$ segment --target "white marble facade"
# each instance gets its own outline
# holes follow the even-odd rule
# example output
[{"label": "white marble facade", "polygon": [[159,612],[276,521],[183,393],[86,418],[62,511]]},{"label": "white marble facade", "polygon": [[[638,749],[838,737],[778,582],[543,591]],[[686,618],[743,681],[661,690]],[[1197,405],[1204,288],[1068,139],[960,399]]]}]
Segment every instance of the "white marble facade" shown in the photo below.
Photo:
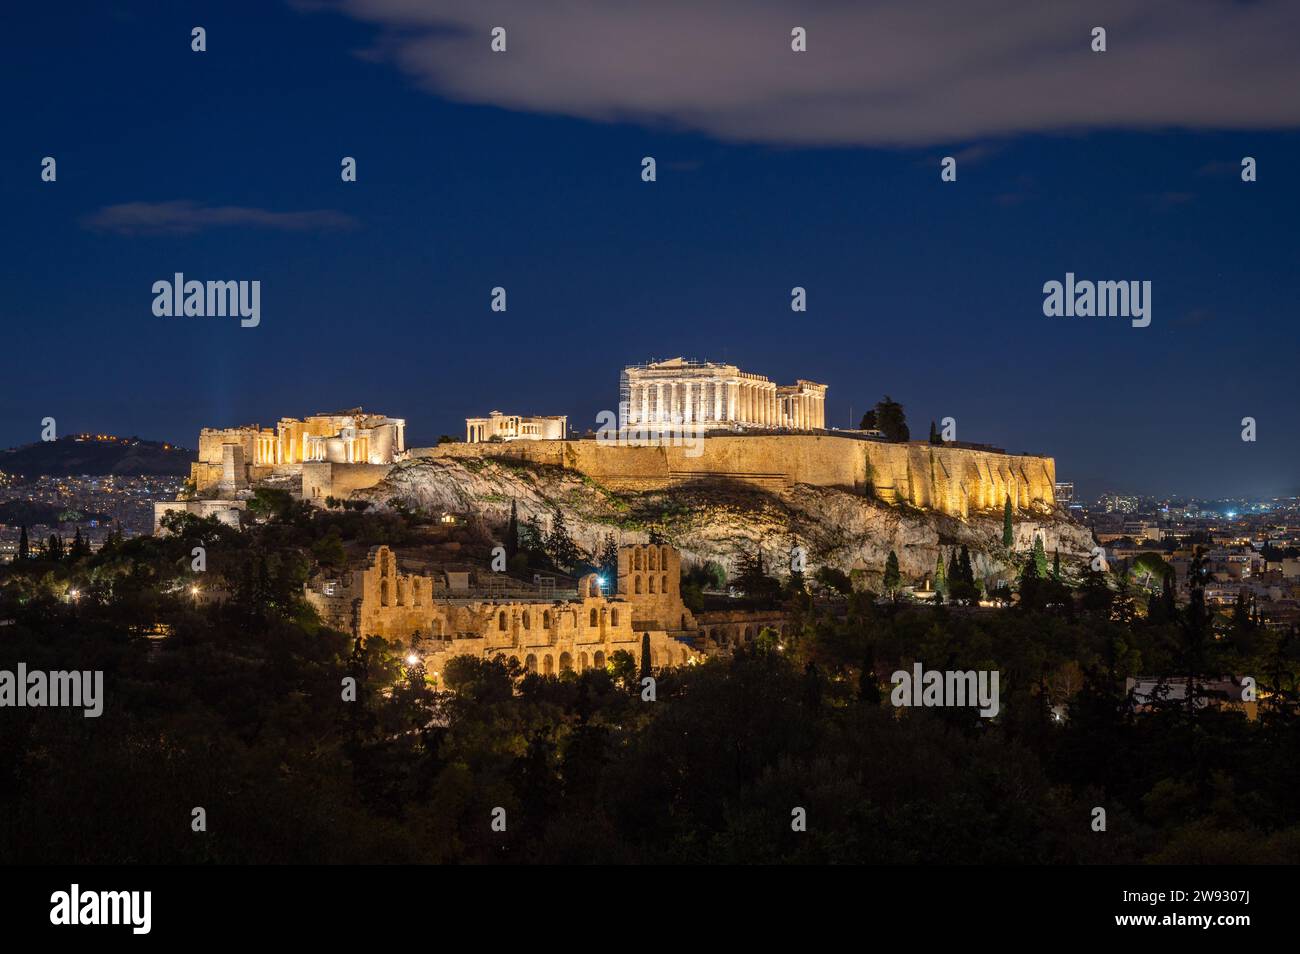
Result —
[{"label": "white marble facade", "polygon": [[765,376],[741,371],[737,366],[723,363],[691,361],[676,359],[626,367],[623,372],[626,407],[622,409],[626,426],[688,425],[723,428],[815,430],[824,429],[826,385],[801,379],[788,386],[777,385]]}]

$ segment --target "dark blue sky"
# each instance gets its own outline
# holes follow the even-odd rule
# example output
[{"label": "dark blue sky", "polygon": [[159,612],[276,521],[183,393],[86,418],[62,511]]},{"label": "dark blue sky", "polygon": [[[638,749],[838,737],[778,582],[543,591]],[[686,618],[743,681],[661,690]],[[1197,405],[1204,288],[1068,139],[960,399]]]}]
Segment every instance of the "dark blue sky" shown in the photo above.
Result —
[{"label": "dark blue sky", "polygon": [[[705,122],[582,119],[581,110],[505,108],[460,90],[448,98],[383,51],[393,27],[360,16],[267,3],[125,4],[8,12],[0,68],[8,98],[0,163],[5,218],[0,315],[8,353],[0,401],[0,446],[38,440],[41,418],[55,416],[61,431],[132,433],[194,446],[200,426],[251,423],[356,405],[406,418],[412,444],[463,432],[463,418],[490,410],[567,415],[580,427],[614,404],[622,364],[673,355],[732,361],[785,384],[800,376],[828,383],[827,422],[843,426],[886,392],[905,404],[915,437],[924,437],[931,418],[956,417],[960,438],[1054,455],[1060,479],[1074,479],[1087,490],[1224,495],[1296,492],[1300,479],[1296,341],[1300,136],[1283,121],[1270,130],[1105,128],[1028,130],[908,144],[786,144],[768,133],[727,135]],[[180,234],[131,234],[86,223],[108,205],[179,202],[286,213],[332,211],[352,226],[204,225]],[[1070,271],[1082,278],[1153,281],[1152,324],[1137,330],[1125,320],[1044,318],[1041,285]],[[234,319],[155,318],[150,286],[178,271],[197,279],[261,279],[262,325],[242,330]],[[1259,182],[1242,184],[1236,167],[1243,154],[1259,159]],[[958,183],[939,182],[938,157],[959,155]],[[791,286],[808,288],[809,312],[789,311]],[[208,53],[190,52],[191,26],[207,27]],[[640,181],[641,156],[657,157],[659,182]],[[490,312],[489,290],[507,287],[509,312]],[[340,182],[342,156],[357,157],[359,182]],[[44,155],[57,157],[58,182],[39,181]],[[1258,419],[1259,441],[1242,442],[1240,419]]]}]

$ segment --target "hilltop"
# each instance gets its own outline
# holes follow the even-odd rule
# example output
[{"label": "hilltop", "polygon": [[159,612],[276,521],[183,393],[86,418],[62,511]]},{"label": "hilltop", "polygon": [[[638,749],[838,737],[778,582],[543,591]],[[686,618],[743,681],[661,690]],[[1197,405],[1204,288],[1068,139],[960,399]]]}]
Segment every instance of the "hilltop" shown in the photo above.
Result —
[{"label": "hilltop", "polygon": [[46,442],[38,442],[0,452],[0,471],[25,477],[95,475],[188,476],[190,462],[196,458],[192,450],[165,443],[143,440],[137,437],[116,437],[105,435],[73,435]]},{"label": "hilltop", "polygon": [[[665,490],[615,491],[592,478],[564,468],[500,458],[419,458],[398,464],[380,484],[355,494],[380,506],[402,505],[435,513],[442,511],[474,514],[491,530],[504,526],[513,500],[522,522],[535,514],[544,527],[559,509],[576,544],[594,553],[610,531],[624,543],[644,542],[652,531],[682,550],[685,562],[715,561],[730,569],[742,555],[762,551],[766,566],[789,567],[791,547],[804,546],[810,569],[825,565],[871,577],[881,571],[891,548],[897,553],[903,575],[916,579],[931,573],[941,550],[946,556],[953,547],[968,546],[977,574],[991,577],[1010,571],[1002,544],[1002,512],[979,513],[963,520],[935,511],[897,505],[847,490],[797,483],[784,490],[769,490],[733,482],[705,481],[681,484]],[[1093,547],[1091,533],[1053,508],[1017,514],[1013,552],[1029,550],[1035,534],[1042,534],[1049,555],[1059,548],[1062,560],[1078,564]]]}]

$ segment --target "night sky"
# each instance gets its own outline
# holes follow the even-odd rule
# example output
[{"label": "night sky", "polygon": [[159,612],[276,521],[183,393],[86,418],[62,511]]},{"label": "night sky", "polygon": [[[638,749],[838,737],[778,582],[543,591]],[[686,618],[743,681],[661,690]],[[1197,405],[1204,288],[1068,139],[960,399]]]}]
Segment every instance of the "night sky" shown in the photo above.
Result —
[{"label": "night sky", "polygon": [[[1299,492],[1296,304],[1300,289],[1300,3],[1096,3],[1085,14],[1042,10],[1055,4],[892,4],[427,2],[267,3],[28,4],[5,12],[0,61],[6,103],[0,161],[4,216],[0,304],[6,359],[0,395],[0,447],[39,440],[41,418],[55,417],[61,433],[96,430],[196,445],[198,430],[358,406],[408,419],[408,444],[428,444],[486,411],[566,415],[581,429],[615,404],[623,364],[678,355],[731,362],[785,384],[800,376],[829,384],[827,423],[845,427],[886,392],[906,406],[914,437],[925,438],[931,418],[956,417],[959,438],[1055,456],[1058,478],[1097,491],[1218,496]],[[1044,318],[1042,285],[1070,271],[1082,278],[1153,282],[1152,325],[1134,329],[1125,318]],[[155,318],[151,285],[180,271],[189,279],[262,281],[261,326],[244,330],[234,318]],[[1108,53],[1089,51],[1091,26],[1108,25]],[[808,53],[790,52],[790,27],[808,26]],[[940,183],[939,158],[958,157],[958,182]],[[490,53],[491,26],[508,28],[508,52]],[[809,312],[790,312],[793,285],[808,288]],[[509,312],[489,311],[490,289],[507,288]],[[1242,183],[1238,163],[1256,157],[1260,181]],[[358,182],[340,181],[341,157],[357,158]],[[190,51],[191,27],[206,27],[208,52]],[[641,157],[657,158],[658,182],[641,182]],[[57,183],[40,181],[42,156],[57,158]],[[1241,441],[1242,417],[1258,419],[1258,442]]]}]

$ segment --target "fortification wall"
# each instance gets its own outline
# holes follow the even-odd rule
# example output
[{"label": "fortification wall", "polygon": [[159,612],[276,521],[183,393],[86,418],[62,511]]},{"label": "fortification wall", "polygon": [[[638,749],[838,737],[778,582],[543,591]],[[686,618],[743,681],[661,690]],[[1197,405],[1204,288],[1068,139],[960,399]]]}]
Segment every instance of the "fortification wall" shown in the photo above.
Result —
[{"label": "fortification wall", "polygon": [[888,503],[903,503],[964,517],[971,513],[999,509],[1009,496],[1014,510],[1054,508],[1055,463],[1050,457],[1006,454],[923,443],[893,444],[829,435],[748,435],[702,437],[689,446],[625,446],[591,439],[470,444],[451,443],[411,451],[413,456],[469,458],[503,457],[576,470],[615,490],[661,490],[689,480],[738,480],[769,488],[799,483],[872,493]]},{"label": "fortification wall", "polygon": [[302,481],[302,499],[320,506],[324,505],[325,499],[332,496],[341,499],[347,499],[352,492],[370,488],[384,479],[392,468],[390,464],[338,463],[327,462],[306,462],[301,465]]}]

